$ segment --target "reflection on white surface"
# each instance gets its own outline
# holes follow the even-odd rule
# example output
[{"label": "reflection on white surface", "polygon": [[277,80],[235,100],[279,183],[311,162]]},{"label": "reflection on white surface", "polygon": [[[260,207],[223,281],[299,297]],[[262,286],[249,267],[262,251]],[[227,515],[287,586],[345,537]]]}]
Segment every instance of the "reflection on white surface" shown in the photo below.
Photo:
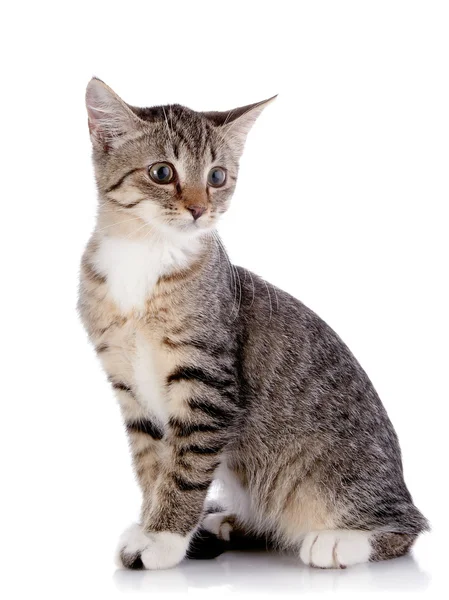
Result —
[{"label": "reflection on white surface", "polygon": [[343,570],[323,570],[306,567],[293,557],[264,553],[249,553],[229,552],[214,560],[204,561],[185,561],[175,569],[163,571],[137,571],[117,570],[113,577],[117,589],[122,592],[138,591],[147,593],[182,592],[191,592],[196,589],[224,589],[231,592],[243,592],[256,591],[269,593],[326,592],[380,591],[413,592],[426,590],[430,580],[429,576],[421,570],[412,556],[382,562],[359,565]]}]

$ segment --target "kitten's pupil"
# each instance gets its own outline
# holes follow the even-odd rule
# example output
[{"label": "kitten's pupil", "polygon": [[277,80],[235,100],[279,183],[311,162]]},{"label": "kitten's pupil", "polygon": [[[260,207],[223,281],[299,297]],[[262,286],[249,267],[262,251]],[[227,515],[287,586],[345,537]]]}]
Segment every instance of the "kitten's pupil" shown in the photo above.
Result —
[{"label": "kitten's pupil", "polygon": [[168,167],[166,166],[162,166],[156,171],[158,179],[163,180],[169,177],[170,172]]}]

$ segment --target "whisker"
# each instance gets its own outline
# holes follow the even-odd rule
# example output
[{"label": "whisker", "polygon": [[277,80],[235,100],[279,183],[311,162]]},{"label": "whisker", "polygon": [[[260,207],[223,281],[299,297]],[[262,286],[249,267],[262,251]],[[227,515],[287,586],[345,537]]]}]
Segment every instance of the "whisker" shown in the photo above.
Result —
[{"label": "whisker", "polygon": [[278,313],[279,309],[279,301],[277,292],[276,287],[277,286],[271,285],[272,288],[275,294],[276,300],[276,310]]},{"label": "whisker", "polygon": [[250,308],[252,307],[255,299],[255,291],[254,280],[251,271],[247,270],[249,271],[247,271],[250,277],[252,286],[252,298],[251,303],[249,307]]},{"label": "whisker", "polygon": [[231,285],[234,290],[234,294],[233,305],[229,316],[231,317],[235,309],[237,299],[236,296],[237,289],[236,287],[235,276],[233,268],[223,244],[221,240],[216,232],[214,232],[216,241],[223,252],[225,259],[228,264],[228,269],[230,277]]},{"label": "whisker", "polygon": [[170,141],[173,145],[173,141],[171,131],[168,122],[166,113],[165,108],[166,107],[162,106],[162,109],[164,116],[166,127],[170,140]]},{"label": "whisker", "polygon": [[171,129],[173,129],[173,123],[172,116],[173,118],[172,111],[172,107],[170,104],[169,109],[169,113]]},{"label": "whisker", "polygon": [[266,281],[264,279],[263,281],[264,283],[266,288],[269,300],[270,310],[270,314],[268,322],[271,322],[272,314],[272,307],[271,296],[270,294],[268,285]]},{"label": "whisker", "polygon": [[141,221],[141,218],[139,217],[134,217],[123,221],[121,221],[114,223],[108,225],[99,229],[96,229],[96,232],[100,232],[112,227],[117,226],[121,224],[133,221]]},{"label": "whisker", "polygon": [[130,239],[130,237],[134,235],[140,231],[145,227],[152,227],[146,222],[144,222],[142,226],[139,227],[135,230],[130,232],[125,238],[126,239]]},{"label": "whisker", "polygon": [[239,283],[239,301],[238,303],[236,315],[234,321],[237,317],[240,309],[242,297],[242,289],[240,277],[238,270],[234,265],[233,267]]}]

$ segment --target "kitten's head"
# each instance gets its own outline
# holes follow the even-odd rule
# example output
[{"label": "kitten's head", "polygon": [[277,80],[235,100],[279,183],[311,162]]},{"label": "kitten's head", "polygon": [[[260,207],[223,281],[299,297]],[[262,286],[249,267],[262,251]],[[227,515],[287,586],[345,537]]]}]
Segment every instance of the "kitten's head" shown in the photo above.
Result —
[{"label": "kitten's head", "polygon": [[109,213],[124,214],[138,222],[144,222],[161,231],[182,233],[194,236],[214,228],[217,220],[227,209],[236,184],[239,162],[247,133],[262,110],[273,99],[223,112],[197,112],[178,105],[139,108],[128,105],[100,80],[93,78],[87,87],[86,100],[96,176],[102,204]]}]

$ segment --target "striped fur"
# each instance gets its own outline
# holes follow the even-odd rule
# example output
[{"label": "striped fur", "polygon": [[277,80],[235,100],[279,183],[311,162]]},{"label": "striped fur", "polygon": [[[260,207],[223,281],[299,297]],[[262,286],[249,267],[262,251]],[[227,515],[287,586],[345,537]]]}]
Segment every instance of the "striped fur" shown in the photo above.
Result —
[{"label": "striped fur", "polygon": [[[308,565],[340,568],[356,562],[394,557],[406,552],[418,534],[428,526],[414,505],[403,479],[400,451],[394,430],[368,377],[338,336],[306,306],[242,268],[232,266],[214,229],[219,216],[227,210],[237,180],[238,164],[247,132],[266,102],[224,113],[197,113],[179,105],[141,109],[128,106],[98,79],[88,86],[87,101],[99,200],[97,226],[82,258],[79,308],[82,320],[120,404],[143,497],[141,522],[126,531],[120,543],[118,562],[130,568],[163,568],[173,566],[184,557],[191,542],[198,552],[196,533],[203,520],[206,496],[213,482],[220,483],[223,515],[205,518],[214,534],[232,537],[232,527],[238,522],[239,536],[247,534],[296,551]],[[169,162],[177,175],[172,183],[161,186],[150,179],[147,167],[157,162]],[[207,172],[216,165],[226,170],[225,186],[216,189],[207,185]],[[190,207],[201,207],[202,216],[194,221]]]}]

